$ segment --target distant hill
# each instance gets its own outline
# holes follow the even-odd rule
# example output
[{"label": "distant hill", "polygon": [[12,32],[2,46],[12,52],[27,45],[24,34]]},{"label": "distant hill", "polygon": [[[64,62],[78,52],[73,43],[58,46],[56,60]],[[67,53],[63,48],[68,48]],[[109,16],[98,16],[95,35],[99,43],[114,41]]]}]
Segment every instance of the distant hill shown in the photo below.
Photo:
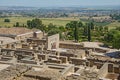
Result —
[{"label": "distant hill", "polygon": [[77,6],[63,7],[59,7],[55,6],[51,7],[31,7],[17,6],[0,6],[0,10],[31,10],[44,9],[53,9],[66,10],[77,10],[75,9],[82,10],[89,10],[87,9],[94,10],[98,9],[96,10],[101,9],[107,10],[110,9],[108,10],[113,9],[117,9],[118,10],[119,9],[120,11],[120,5],[116,5],[112,6],[113,5],[110,5],[106,6]]},{"label": "distant hill", "polygon": [[0,10],[37,10],[39,8],[34,7],[30,7],[18,6],[0,6]]}]

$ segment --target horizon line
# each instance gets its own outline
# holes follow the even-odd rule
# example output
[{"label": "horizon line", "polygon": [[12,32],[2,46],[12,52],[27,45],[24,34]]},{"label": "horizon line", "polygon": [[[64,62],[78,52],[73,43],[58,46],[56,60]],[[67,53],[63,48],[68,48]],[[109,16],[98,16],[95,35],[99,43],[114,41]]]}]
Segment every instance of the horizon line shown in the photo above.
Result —
[{"label": "horizon line", "polygon": [[20,5],[22,6],[12,5],[4,5],[0,6],[1,7],[32,7],[36,8],[45,7],[106,7],[104,6],[108,7],[106,6],[111,7],[109,6],[113,7],[116,6],[120,6],[120,5],[76,5],[64,6],[60,6],[56,5],[52,6],[24,6]]}]

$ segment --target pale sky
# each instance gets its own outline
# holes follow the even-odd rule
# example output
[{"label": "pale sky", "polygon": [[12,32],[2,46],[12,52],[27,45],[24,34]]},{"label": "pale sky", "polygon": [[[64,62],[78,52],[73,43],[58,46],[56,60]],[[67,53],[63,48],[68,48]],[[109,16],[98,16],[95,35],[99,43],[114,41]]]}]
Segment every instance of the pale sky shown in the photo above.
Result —
[{"label": "pale sky", "polygon": [[97,6],[98,4],[98,6],[113,5],[120,5],[120,0],[0,0],[0,6],[24,6],[39,7],[48,7],[52,6],[50,7],[56,6],[61,7],[65,7],[70,6],[68,7],[73,6]]}]

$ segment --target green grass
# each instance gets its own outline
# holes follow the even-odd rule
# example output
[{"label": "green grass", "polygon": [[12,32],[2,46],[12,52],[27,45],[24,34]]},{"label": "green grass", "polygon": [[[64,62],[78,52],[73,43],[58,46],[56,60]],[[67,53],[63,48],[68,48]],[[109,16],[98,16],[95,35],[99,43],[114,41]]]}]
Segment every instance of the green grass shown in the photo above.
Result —
[{"label": "green grass", "polygon": [[[21,23],[20,24],[20,25],[25,24],[26,24],[27,19],[28,20],[31,20],[33,18],[29,18],[19,17],[6,17],[6,18],[0,18],[0,26],[5,27],[11,27],[17,22]],[[10,21],[9,23],[5,22],[3,22],[5,21],[3,20],[7,18],[11,20]]]},{"label": "green grass", "polygon": [[107,25],[109,28],[109,29],[113,29],[117,27],[120,27],[120,22],[114,21],[116,22],[109,23],[111,24]]},{"label": "green grass", "polygon": [[[97,26],[106,26],[110,24],[112,22],[95,22],[93,23]],[[87,23],[91,22],[88,20],[80,20]]]},{"label": "green grass", "polygon": [[55,25],[60,26],[64,26],[71,21],[73,20],[71,19],[59,18],[45,18],[41,19],[43,22],[43,24],[48,25],[49,23],[53,23]]},{"label": "green grass", "polygon": [[[13,25],[17,22],[19,22],[21,26],[22,25],[25,24],[26,25],[27,20],[31,20],[35,18],[31,17],[7,17],[5,18],[1,18],[0,19],[0,26],[3,27],[13,27]],[[75,20],[79,20],[79,18],[41,18],[41,19],[44,25],[45,23],[46,27],[49,23],[53,23],[55,25],[60,26],[64,26],[71,21]],[[95,25],[100,26],[108,26],[110,30],[111,29],[112,29],[116,27],[116,26],[120,26],[120,22],[114,21],[116,22],[108,23],[110,22],[102,23],[97,23],[96,21]],[[8,18],[8,20],[9,18],[11,22],[10,23],[4,22],[4,19],[5,19]],[[87,21],[83,21],[84,23]]]},{"label": "green grass", "polygon": [[[110,29],[113,29],[117,27],[120,27],[120,22],[116,21],[112,22],[95,22],[93,23],[97,26],[106,26]],[[84,22],[90,22],[87,20],[80,20]]]},{"label": "green grass", "polygon": [[[35,18],[32,17],[8,17],[4,18],[0,18],[0,26],[3,27],[11,27],[17,22],[19,22],[21,26],[22,25],[25,24],[26,25],[27,20],[31,20]],[[46,27],[49,23],[53,23],[55,25],[60,26],[64,26],[68,23],[73,20],[78,20],[80,19],[68,18],[41,18],[41,19],[44,25],[45,23]],[[11,22],[7,23],[8,22],[4,22],[4,19],[5,19],[8,18],[8,20],[9,18]]]},{"label": "green grass", "polygon": [[98,26],[106,26],[110,24],[110,22],[95,22],[94,24]]}]

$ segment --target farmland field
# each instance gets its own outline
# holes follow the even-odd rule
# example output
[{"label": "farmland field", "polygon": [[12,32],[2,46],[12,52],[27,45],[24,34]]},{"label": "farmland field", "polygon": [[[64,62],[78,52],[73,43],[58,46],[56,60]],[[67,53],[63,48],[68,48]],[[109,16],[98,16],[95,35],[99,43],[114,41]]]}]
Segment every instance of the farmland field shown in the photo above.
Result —
[{"label": "farmland field", "polygon": [[[24,25],[22,24],[26,25],[27,20],[31,20],[35,18],[31,17],[7,17],[5,18],[0,18],[0,27],[11,27],[17,22],[21,23],[20,24],[20,25]],[[77,20],[78,22],[79,18],[40,18],[42,21],[44,25],[45,23],[46,27],[49,23],[53,23],[55,25],[60,26],[64,26],[71,21],[76,20]],[[100,26],[100,25],[103,26],[108,26],[110,30],[111,29],[114,28],[118,26],[120,26],[120,22],[114,21],[116,22],[108,23],[110,22],[106,23],[95,23],[95,25]],[[4,22],[4,19],[10,19],[10,22]],[[85,22],[87,21],[82,21]]]},{"label": "farmland field", "polygon": [[110,28],[109,29],[117,28],[115,27],[120,27],[120,22],[116,21],[112,23],[111,23],[108,25],[106,25]]},{"label": "farmland field", "polygon": [[[0,26],[3,27],[11,27],[17,22],[21,23],[19,24],[21,25],[25,24],[26,25],[27,20],[31,20],[34,18],[32,17],[7,17],[5,18],[0,18]],[[60,26],[64,26],[71,21],[75,20],[79,20],[80,19],[68,18],[39,18],[42,20],[43,24],[48,25],[49,23],[53,23],[55,25]],[[9,23],[5,22],[4,23],[4,19],[10,19],[10,22]]]}]

